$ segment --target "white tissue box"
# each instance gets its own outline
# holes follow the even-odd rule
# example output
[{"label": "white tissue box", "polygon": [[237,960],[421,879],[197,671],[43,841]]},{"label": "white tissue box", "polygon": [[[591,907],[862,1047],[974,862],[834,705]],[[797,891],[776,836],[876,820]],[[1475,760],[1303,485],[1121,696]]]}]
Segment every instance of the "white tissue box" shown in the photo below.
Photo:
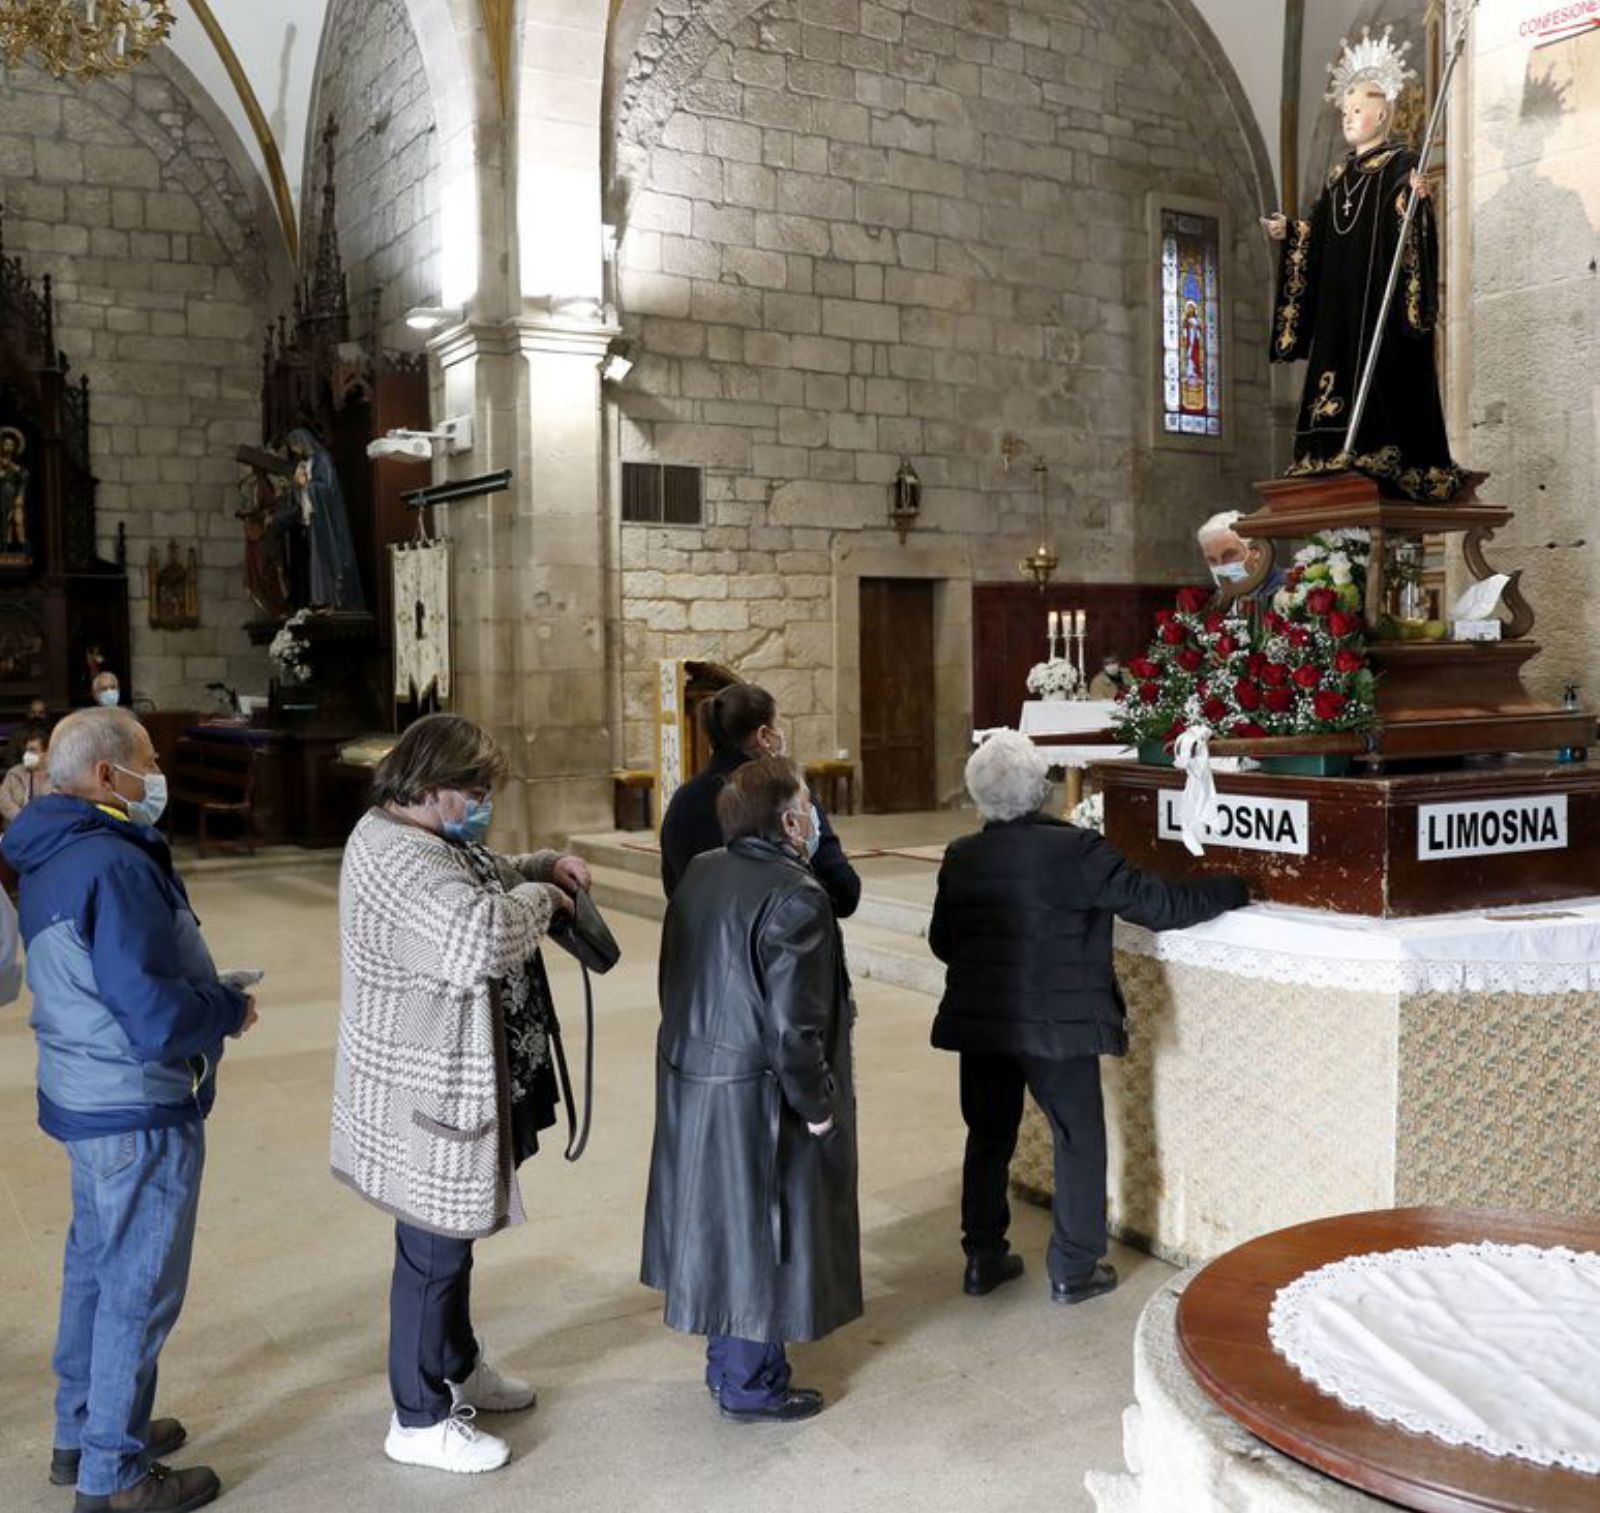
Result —
[{"label": "white tissue box", "polygon": [[1456,620],[1452,622],[1452,635],[1454,640],[1460,642],[1478,642],[1497,641],[1502,638],[1503,622],[1496,618],[1480,620]]}]

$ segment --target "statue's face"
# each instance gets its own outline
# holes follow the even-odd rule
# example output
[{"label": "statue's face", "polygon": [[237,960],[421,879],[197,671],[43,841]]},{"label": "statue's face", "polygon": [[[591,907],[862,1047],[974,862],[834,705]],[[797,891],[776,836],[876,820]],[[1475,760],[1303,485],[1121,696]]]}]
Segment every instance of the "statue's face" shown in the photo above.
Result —
[{"label": "statue's face", "polygon": [[1388,102],[1382,91],[1371,85],[1356,85],[1346,93],[1342,112],[1343,132],[1346,143],[1353,147],[1362,148],[1384,139],[1387,133],[1390,111]]}]

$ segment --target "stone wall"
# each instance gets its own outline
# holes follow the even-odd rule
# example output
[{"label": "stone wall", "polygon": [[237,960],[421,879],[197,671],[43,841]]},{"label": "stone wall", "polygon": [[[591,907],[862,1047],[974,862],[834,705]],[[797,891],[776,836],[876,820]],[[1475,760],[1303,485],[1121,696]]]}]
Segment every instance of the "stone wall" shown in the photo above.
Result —
[{"label": "stone wall", "polygon": [[417,351],[421,339],[404,324],[407,309],[437,302],[440,296],[443,228],[436,122],[422,57],[403,0],[333,0],[325,23],[314,90],[303,197],[303,256],[315,256],[325,170],[321,134],[330,114],[339,126],[335,149],[338,228],[350,299],[353,335],[364,340],[375,333],[385,346]]},{"label": "stone wall", "polygon": [[1525,676],[1531,691],[1555,699],[1568,680],[1580,683],[1589,709],[1600,699],[1595,648],[1600,636],[1600,532],[1596,531],[1595,502],[1600,495],[1600,134],[1600,31],[1534,50],[1505,18],[1485,11],[1478,19],[1475,46],[1453,124],[1451,176],[1460,213],[1451,226],[1451,258],[1461,296],[1451,306],[1452,434],[1463,464],[1492,473],[1483,494],[1519,512],[1488,552],[1501,571],[1523,570],[1525,592],[1540,617],[1534,633],[1545,649]]},{"label": "stone wall", "polygon": [[[266,691],[266,655],[251,648],[240,627],[254,613],[243,591],[243,538],[234,512],[235,446],[258,441],[263,314],[278,307],[287,291],[287,255],[266,207],[235,163],[245,161],[239,146],[183,67],[164,54],[126,77],[87,84],[59,83],[27,66],[0,70],[0,192],[8,251],[23,253],[32,276],[52,275],[57,299],[57,343],[92,384],[92,464],[99,479],[98,518],[101,554],[111,558],[118,523],[127,525],[135,686],[162,707],[210,707],[204,684],[221,679],[244,691]],[[164,554],[169,539],[200,549],[200,629],[160,632],[149,628],[145,565],[152,544]]]},{"label": "stone wall", "polygon": [[[1050,465],[1052,527],[1066,580],[1178,580],[1194,571],[1193,525],[1217,508],[1249,504],[1249,483],[1269,469],[1266,342],[1268,255],[1254,221],[1262,198],[1258,141],[1245,136],[1228,67],[1183,0],[1056,0],[1028,6],[993,0],[775,0],[662,6],[619,103],[613,214],[622,219],[619,301],[639,362],[617,399],[621,457],[705,466],[708,503],[704,530],[623,527],[627,759],[650,761],[652,669],[658,656],[715,656],[775,687],[806,756],[849,746],[854,711],[840,706],[859,652],[841,612],[851,543],[898,550],[886,521],[888,484],[904,454],[924,481],[922,519],[911,541],[937,546],[953,577],[1015,581],[1017,561],[1039,538],[1034,456]],[[1228,220],[1223,279],[1232,303],[1230,438],[1221,453],[1152,446],[1156,374],[1149,198],[1154,192],[1217,204]],[[952,757],[966,741],[961,695],[939,718]],[[1030,449],[1007,471],[1000,448],[1010,432]]]}]

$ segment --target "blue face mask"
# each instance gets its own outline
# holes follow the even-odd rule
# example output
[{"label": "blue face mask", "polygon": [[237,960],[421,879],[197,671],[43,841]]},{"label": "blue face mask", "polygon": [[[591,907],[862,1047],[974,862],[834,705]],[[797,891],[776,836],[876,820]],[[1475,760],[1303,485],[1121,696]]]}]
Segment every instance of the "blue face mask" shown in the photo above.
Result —
[{"label": "blue face mask", "polygon": [[120,701],[120,690],[116,688],[109,688],[99,691],[95,696],[98,704],[103,707],[117,707]]},{"label": "blue face mask", "polygon": [[136,800],[126,800],[129,819],[136,823],[154,827],[163,814],[168,802],[167,781],[165,775],[158,773],[139,774],[122,767],[118,768],[128,775],[140,778],[144,786],[143,796]]},{"label": "blue face mask", "polygon": [[461,843],[480,844],[486,839],[492,820],[493,804],[491,799],[478,800],[469,798],[463,817],[459,820],[443,822],[442,832],[447,838]]},{"label": "blue face mask", "polygon": [[1250,568],[1247,562],[1217,564],[1211,568],[1213,579],[1219,586],[1231,583],[1244,582],[1250,575]]}]

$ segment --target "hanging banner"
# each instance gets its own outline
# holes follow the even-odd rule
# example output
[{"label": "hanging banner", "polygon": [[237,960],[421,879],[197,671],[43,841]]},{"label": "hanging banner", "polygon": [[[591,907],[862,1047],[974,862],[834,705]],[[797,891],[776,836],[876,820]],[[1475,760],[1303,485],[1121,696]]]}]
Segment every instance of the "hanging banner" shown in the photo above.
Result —
[{"label": "hanging banner", "polygon": [[450,552],[446,542],[424,542],[390,546],[393,592],[394,698],[419,703],[434,693],[441,702],[450,697]]}]

